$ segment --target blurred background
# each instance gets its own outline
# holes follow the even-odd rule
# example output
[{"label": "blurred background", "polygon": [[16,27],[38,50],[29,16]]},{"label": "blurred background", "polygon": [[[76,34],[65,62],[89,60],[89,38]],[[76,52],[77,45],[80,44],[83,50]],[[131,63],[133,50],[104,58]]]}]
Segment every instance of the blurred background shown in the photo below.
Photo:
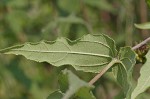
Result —
[{"label": "blurred background", "polygon": [[[140,42],[142,40],[150,36],[149,30],[139,30],[134,27],[134,23],[141,23],[146,22],[150,19],[149,17],[150,15],[149,10],[144,0],[0,0],[0,49],[8,47],[13,45],[20,44],[27,42],[38,42],[42,40],[54,40],[58,37],[62,36],[74,40],[86,34],[98,34],[103,33],[108,35],[113,38],[116,42],[118,48],[124,46],[134,46],[136,41]],[[64,66],[57,68],[46,63],[39,63],[32,61],[28,60],[21,56],[8,55],[4,55],[0,54],[0,99],[45,99],[52,92],[59,88],[58,81],[57,77],[59,72],[66,67],[74,71],[78,76],[88,82],[94,75],[89,73],[84,73],[80,71],[76,71],[72,68],[68,66]],[[97,87],[93,92],[98,99],[111,99],[110,97],[115,96],[120,90],[115,81],[111,79],[111,77],[106,74],[94,85]],[[140,65],[137,66],[134,71],[134,76],[135,82],[139,76],[139,71]],[[143,96],[138,99],[150,99],[148,98],[149,89]]]}]

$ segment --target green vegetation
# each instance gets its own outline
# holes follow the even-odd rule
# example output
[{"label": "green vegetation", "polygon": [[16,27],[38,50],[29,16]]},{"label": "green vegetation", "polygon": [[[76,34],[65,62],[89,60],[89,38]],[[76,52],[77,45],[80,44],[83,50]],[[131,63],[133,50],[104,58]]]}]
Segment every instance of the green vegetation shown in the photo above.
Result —
[{"label": "green vegetation", "polygon": [[[150,41],[149,32],[148,30],[139,30],[134,27],[141,29],[150,29],[150,24],[148,21],[148,13],[149,0],[144,1],[142,0],[123,0],[68,0],[31,0],[33,1],[25,0],[2,0],[0,3],[0,54],[0,79],[0,98],[5,99],[78,99],[149,99],[150,76],[149,71],[150,54],[148,41]],[[134,44],[135,41],[140,41],[144,40],[142,43]],[[3,54],[10,54],[21,55],[23,56],[5,55]]]}]

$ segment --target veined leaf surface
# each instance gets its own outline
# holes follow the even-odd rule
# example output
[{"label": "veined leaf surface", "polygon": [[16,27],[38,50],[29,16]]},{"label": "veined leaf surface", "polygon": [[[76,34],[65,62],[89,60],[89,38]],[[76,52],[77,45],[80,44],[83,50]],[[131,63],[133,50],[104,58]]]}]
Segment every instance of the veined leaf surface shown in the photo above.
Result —
[{"label": "veined leaf surface", "polygon": [[116,67],[113,68],[113,71],[116,76],[116,78],[119,84],[120,84],[124,95],[122,95],[122,98],[130,99],[131,94],[130,94],[133,88],[132,87],[132,74],[133,66],[134,66],[136,62],[135,59],[136,55],[135,54],[130,47],[125,47],[121,48],[119,52],[118,57],[121,62],[122,63],[117,64]]},{"label": "veined leaf surface", "polygon": [[92,72],[97,73],[105,66],[116,56],[116,52],[115,45],[113,40],[107,36],[102,34],[100,35],[94,35],[88,34],[90,35],[83,36],[82,38],[75,41],[71,41],[67,39],[63,38],[59,38],[55,41],[49,41],[51,42],[43,41],[34,44],[32,43],[26,43],[23,45],[16,46],[5,49],[0,51],[1,53],[10,54],[22,55],[26,57],[28,59],[33,60],[39,62],[47,62],[55,66],[68,65],[72,65],[75,69],[80,70],[82,70],[88,72]]},{"label": "veined leaf surface", "polygon": [[146,89],[150,87],[150,51],[149,51],[146,56],[147,60],[146,62],[142,67],[140,71],[140,75],[141,74],[138,80],[138,81],[137,85],[132,94],[131,99],[135,99],[138,95],[145,91]]}]

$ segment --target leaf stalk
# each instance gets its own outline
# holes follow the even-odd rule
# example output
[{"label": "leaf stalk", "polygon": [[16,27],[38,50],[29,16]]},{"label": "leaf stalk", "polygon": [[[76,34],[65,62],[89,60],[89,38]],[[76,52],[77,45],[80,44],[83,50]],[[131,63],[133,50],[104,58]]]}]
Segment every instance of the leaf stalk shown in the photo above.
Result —
[{"label": "leaf stalk", "polygon": [[91,80],[89,80],[91,81],[87,84],[92,85],[105,73],[115,64],[117,63],[121,63],[119,62],[121,61],[115,58],[104,68],[104,69]]}]

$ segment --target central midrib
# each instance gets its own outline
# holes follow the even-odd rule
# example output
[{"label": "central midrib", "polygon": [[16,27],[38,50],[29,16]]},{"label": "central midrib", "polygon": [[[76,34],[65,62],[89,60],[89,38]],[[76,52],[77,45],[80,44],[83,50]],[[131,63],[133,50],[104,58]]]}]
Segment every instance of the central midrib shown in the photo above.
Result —
[{"label": "central midrib", "polygon": [[29,52],[33,52],[46,53],[63,53],[72,54],[85,55],[93,56],[102,57],[113,58],[110,56],[101,54],[91,53],[80,52],[66,51],[46,51],[32,50],[26,50],[16,49],[11,50],[14,51],[20,51]]}]

